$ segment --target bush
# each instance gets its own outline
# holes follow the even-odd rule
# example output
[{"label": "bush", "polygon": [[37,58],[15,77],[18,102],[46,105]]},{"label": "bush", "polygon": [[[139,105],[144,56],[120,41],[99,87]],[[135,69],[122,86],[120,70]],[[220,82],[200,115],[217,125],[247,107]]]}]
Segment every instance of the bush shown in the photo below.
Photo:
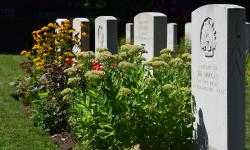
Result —
[{"label": "bush", "polygon": [[139,145],[141,149],[180,149],[187,148],[191,142],[192,132],[192,120],[191,107],[190,76],[191,63],[190,62],[191,56],[187,53],[172,58],[169,50],[165,49],[161,51],[161,56],[153,58],[151,61],[143,63],[143,59],[142,55],[146,52],[142,46],[127,45],[121,47],[119,55],[113,55],[105,49],[99,49],[99,53],[96,58],[91,52],[83,52],[78,54],[78,60],[75,65],[70,69],[80,71],[85,82],[86,90],[81,90],[78,82],[75,82],[71,89],[70,97],[74,97],[71,107],[72,114],[69,120],[74,131],[79,139],[88,147],[92,149],[124,149]]},{"label": "bush", "polygon": [[93,149],[128,149],[139,146],[141,150],[148,149],[190,149],[192,134],[191,90],[191,55],[183,52],[185,48],[182,41],[178,48],[179,53],[172,53],[167,49],[163,49],[160,56],[146,62],[143,57],[146,52],[142,46],[132,45],[127,44],[120,47],[118,55],[113,55],[105,48],[99,48],[97,57],[90,51],[79,52],[75,55],[71,51],[74,45],[79,45],[79,39],[71,36],[73,31],[70,21],[66,20],[63,25],[59,25],[51,23],[39,30],[33,32],[33,36],[35,43],[32,49],[22,51],[21,54],[28,57],[29,61],[23,63],[22,66],[26,71],[28,75],[28,79],[15,85],[23,85],[18,87],[19,93],[24,98],[28,97],[32,100],[33,119],[35,124],[52,133],[57,132],[63,129],[71,129],[79,141],[88,148]]},{"label": "bush", "polygon": [[[70,20],[66,20],[62,25],[51,23],[32,33],[34,41],[34,45],[31,50],[22,50],[21,55],[28,57],[29,60],[21,64],[23,69],[25,70],[28,76],[29,80],[23,84],[24,89],[30,89],[27,91],[23,90],[23,95],[31,95],[32,99],[32,109],[33,113],[32,115],[35,125],[41,126],[45,130],[51,132],[57,132],[62,129],[66,128],[68,115],[67,111],[69,106],[69,101],[65,101],[60,93],[64,89],[68,86],[64,81],[68,78],[64,74],[64,70],[70,67],[72,63],[75,56],[71,51],[73,46],[79,43],[79,41],[76,37],[72,38],[72,34],[74,30],[72,29]],[[21,89],[17,87],[19,91]]]}]

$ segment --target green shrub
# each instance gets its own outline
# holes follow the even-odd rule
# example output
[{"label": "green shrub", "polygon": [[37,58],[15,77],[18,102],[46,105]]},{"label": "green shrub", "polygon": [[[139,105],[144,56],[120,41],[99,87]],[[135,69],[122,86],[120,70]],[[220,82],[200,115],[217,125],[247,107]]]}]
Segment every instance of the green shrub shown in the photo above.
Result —
[{"label": "green shrub", "polygon": [[174,149],[187,149],[191,142],[192,132],[192,119],[191,108],[190,73],[191,65],[190,61],[191,57],[187,52],[173,59],[169,50],[165,49],[161,51],[161,56],[152,59],[151,61],[143,63],[143,59],[142,55],[146,52],[142,46],[127,45],[122,46],[118,55],[113,55],[105,49],[99,49],[100,53],[95,57],[88,52],[83,52],[79,54],[77,64],[71,69],[80,71],[85,76],[82,76],[85,81],[86,90],[80,90],[77,81],[72,88],[74,99],[72,99],[70,123],[73,130],[80,141],[90,149],[124,149],[139,145],[141,149],[165,149],[169,148]]},{"label": "green shrub", "polygon": [[32,111],[32,117],[35,125],[41,126],[45,131],[52,132],[57,132],[67,127],[67,123],[68,115],[67,110],[69,107],[69,101],[64,100],[62,95],[60,94],[62,90],[68,87],[67,83],[63,82],[68,79],[64,73],[64,70],[70,67],[74,61],[73,58],[76,56],[71,52],[73,45],[78,44],[79,46],[79,40],[75,37],[72,38],[73,31],[70,20],[66,20],[62,25],[51,23],[32,33],[34,41],[33,49],[27,50],[22,50],[21,55],[28,57],[28,61],[21,64],[23,69],[26,71],[29,80],[23,82],[22,86],[17,87],[17,92],[20,91],[19,97],[21,96],[25,98],[30,97],[31,101]]}]

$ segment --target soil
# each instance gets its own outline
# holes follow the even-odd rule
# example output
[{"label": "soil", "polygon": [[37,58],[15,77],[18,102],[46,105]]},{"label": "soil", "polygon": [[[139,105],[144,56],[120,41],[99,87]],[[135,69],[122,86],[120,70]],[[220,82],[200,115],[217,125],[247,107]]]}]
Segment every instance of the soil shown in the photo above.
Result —
[{"label": "soil", "polygon": [[[50,139],[57,145],[59,145],[60,149],[61,150],[72,150],[74,145],[73,135],[70,132],[66,131],[60,131],[62,132],[52,134],[51,136],[50,134]],[[26,106],[25,105],[24,110],[29,119],[33,118],[32,117],[32,111],[30,106]]]}]

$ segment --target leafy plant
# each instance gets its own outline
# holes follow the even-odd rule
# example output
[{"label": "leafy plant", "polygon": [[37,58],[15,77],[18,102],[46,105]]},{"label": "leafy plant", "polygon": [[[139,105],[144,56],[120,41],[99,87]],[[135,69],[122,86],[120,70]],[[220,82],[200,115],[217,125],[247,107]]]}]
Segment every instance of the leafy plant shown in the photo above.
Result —
[{"label": "leafy plant", "polygon": [[74,96],[74,101],[70,109],[72,114],[69,120],[76,136],[88,147],[92,149],[122,149],[131,148],[136,145],[139,145],[141,149],[181,149],[185,148],[191,143],[192,129],[191,100],[190,84],[191,55],[186,53],[173,59],[169,50],[165,49],[161,51],[161,56],[153,58],[153,60],[144,63],[144,58],[141,56],[146,52],[143,47],[134,45],[127,45],[122,46],[118,55],[113,55],[106,49],[99,49],[99,53],[96,58],[91,52],[83,52],[78,55],[78,61],[72,70],[77,70],[84,74],[82,80],[86,80],[86,90],[79,90],[79,86],[74,85],[72,89]]},{"label": "leafy plant", "polygon": [[64,73],[64,70],[70,67],[74,61],[75,54],[71,52],[74,45],[79,45],[79,39],[76,37],[72,37],[73,30],[70,21],[66,20],[61,26],[55,23],[51,23],[32,33],[34,41],[34,45],[31,50],[22,50],[21,55],[28,57],[29,60],[21,64],[23,68],[29,77],[29,81],[25,83],[26,89],[30,89],[26,94],[32,95],[32,107],[33,115],[32,115],[35,125],[41,126],[45,130],[51,132],[57,132],[67,127],[67,121],[68,115],[67,110],[69,106],[69,101],[64,100],[62,95],[60,94],[62,90],[68,86],[64,81],[68,79]]}]

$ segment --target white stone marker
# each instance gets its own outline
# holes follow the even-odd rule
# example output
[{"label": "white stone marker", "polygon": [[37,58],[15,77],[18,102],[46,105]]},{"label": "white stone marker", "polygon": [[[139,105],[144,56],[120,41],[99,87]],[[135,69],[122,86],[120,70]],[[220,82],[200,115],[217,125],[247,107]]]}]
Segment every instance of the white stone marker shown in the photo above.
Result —
[{"label": "white stone marker", "polygon": [[[62,25],[65,20],[68,20],[65,18],[57,18],[59,19],[55,19],[57,20],[55,21],[58,25]],[[57,46],[56,51],[61,51],[61,49],[62,48],[58,47]],[[58,27],[56,30],[55,28],[55,32],[58,33],[59,31]]]},{"label": "white stone marker", "polygon": [[90,50],[89,47],[90,39],[89,35],[90,31],[90,27],[89,20],[86,18],[74,18],[73,21],[73,29],[75,29],[74,34],[73,32],[73,37],[76,36],[80,39],[81,48],[77,47],[79,46],[74,46],[73,48],[73,52],[76,53],[81,51],[81,49],[85,51],[89,51]]},{"label": "white stone marker", "polygon": [[126,23],[126,43],[129,44],[134,44],[134,27],[133,23]]},{"label": "white stone marker", "polygon": [[189,22],[185,24],[185,47],[188,49],[190,49],[191,45],[191,32],[192,28],[191,24],[192,26],[191,22]]},{"label": "white stone marker", "polygon": [[174,52],[176,51],[177,37],[177,24],[175,23],[168,23],[167,26],[167,48],[172,50]]},{"label": "white stone marker", "polygon": [[193,112],[195,117],[194,128],[194,138],[196,142],[194,149],[203,150],[245,150],[245,90],[245,34],[245,8],[235,5],[212,4],[203,6],[192,12],[192,88]]},{"label": "white stone marker", "polygon": [[[65,20],[68,20],[65,18],[57,18],[59,19],[55,19],[57,20],[55,21],[58,25],[62,25]],[[58,33],[58,29],[56,29],[56,33]]]},{"label": "white stone marker", "polygon": [[115,17],[111,16],[100,16],[95,19],[95,49],[100,48],[108,48],[111,53],[115,54],[117,53],[118,42],[117,37],[117,20]]},{"label": "white stone marker", "polygon": [[246,53],[249,53],[250,51],[250,23],[248,22],[246,22],[246,33],[245,31],[246,35]]},{"label": "white stone marker", "polygon": [[167,16],[161,13],[153,12],[144,12],[139,14],[134,17],[134,44],[136,45],[140,45],[144,46],[145,50],[149,52],[144,55],[143,56],[147,59],[145,60],[149,60],[151,59],[155,56],[159,56],[160,52],[160,50],[167,47]]}]

